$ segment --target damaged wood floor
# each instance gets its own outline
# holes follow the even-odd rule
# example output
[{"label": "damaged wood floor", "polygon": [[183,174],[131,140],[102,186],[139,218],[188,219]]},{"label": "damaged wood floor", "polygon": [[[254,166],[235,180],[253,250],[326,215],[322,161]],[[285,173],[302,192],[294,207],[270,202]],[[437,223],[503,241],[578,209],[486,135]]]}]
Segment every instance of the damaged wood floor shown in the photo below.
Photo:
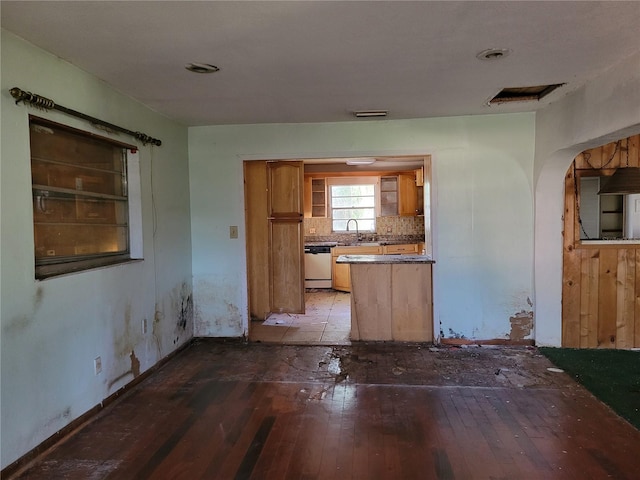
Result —
[{"label": "damaged wood floor", "polygon": [[621,419],[565,374],[546,370],[552,365],[533,348],[438,348],[425,345],[362,344],[347,346],[273,346],[196,340],[190,347],[106,409],[84,427],[43,456],[17,478],[32,479],[341,479],[637,479],[640,462],[640,432]]}]

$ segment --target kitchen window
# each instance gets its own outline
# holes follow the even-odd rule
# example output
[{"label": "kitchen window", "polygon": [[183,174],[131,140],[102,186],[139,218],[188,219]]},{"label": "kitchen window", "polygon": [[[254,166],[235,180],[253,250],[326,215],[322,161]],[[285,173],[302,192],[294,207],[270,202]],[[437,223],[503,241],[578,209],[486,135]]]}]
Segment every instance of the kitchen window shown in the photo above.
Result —
[{"label": "kitchen window", "polygon": [[127,261],[130,257],[129,232],[129,210],[127,176],[127,150],[135,147],[35,117],[30,117],[30,139],[36,279]]},{"label": "kitchen window", "polygon": [[328,178],[330,207],[332,222],[332,231],[337,232],[343,232],[347,230],[347,222],[351,219],[356,219],[359,232],[375,232],[376,228],[377,183],[377,179],[371,178],[351,178]]}]

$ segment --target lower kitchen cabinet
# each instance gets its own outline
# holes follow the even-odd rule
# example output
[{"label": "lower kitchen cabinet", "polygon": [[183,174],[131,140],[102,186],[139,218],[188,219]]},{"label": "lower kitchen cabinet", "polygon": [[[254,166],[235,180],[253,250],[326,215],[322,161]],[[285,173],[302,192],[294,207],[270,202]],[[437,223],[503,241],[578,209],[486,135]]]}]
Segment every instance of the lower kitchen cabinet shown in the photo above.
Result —
[{"label": "lower kitchen cabinet", "polygon": [[383,246],[383,254],[418,254],[418,244],[399,244],[397,245],[387,245]]},{"label": "lower kitchen cabinet", "polygon": [[368,255],[383,254],[383,246],[340,246],[332,248],[332,289],[347,292],[351,292],[350,268],[349,264],[337,264],[336,261],[337,257],[341,255]]}]

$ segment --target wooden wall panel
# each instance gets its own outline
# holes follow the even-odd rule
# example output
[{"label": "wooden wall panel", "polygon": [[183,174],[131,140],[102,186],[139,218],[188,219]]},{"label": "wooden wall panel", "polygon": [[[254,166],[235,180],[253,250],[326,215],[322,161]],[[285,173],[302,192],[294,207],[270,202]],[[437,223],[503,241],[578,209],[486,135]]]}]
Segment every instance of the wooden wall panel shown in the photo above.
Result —
[{"label": "wooden wall panel", "polygon": [[617,168],[640,167],[640,134],[583,152],[576,157],[565,178],[565,200],[563,237],[562,345],[566,347],[593,348],[640,348],[640,269],[640,244],[608,244],[596,245],[580,241],[580,230],[577,213],[576,182],[574,168],[578,175],[585,170],[598,174],[611,174]]},{"label": "wooden wall panel", "polygon": [[563,290],[562,294],[563,302],[562,310],[563,322],[562,328],[563,346],[578,348],[580,343],[580,257],[574,253],[575,223],[575,211],[573,207],[575,195],[573,171],[571,169],[565,179],[565,196],[569,200],[565,200],[564,249],[563,284]]},{"label": "wooden wall panel", "polygon": [[615,347],[616,324],[617,310],[617,281],[618,251],[615,249],[602,249],[600,253],[599,279],[598,332],[598,346],[605,347]]},{"label": "wooden wall panel", "polygon": [[618,251],[617,300],[616,333],[616,348],[629,348],[633,347],[634,339],[635,305],[635,261],[636,253],[634,249],[622,249]]},{"label": "wooden wall panel", "polygon": [[640,167],[640,135],[636,135],[627,139],[627,145],[628,151],[627,149],[629,160],[629,166],[634,167]]},{"label": "wooden wall panel", "polygon": [[597,341],[598,307],[599,271],[599,251],[585,250],[576,252],[576,257],[580,254],[581,267],[580,290],[580,348],[594,348],[598,346]]},{"label": "wooden wall panel", "polygon": [[[634,339],[633,344],[636,349],[640,346],[640,279],[636,279],[635,283],[634,296]],[[635,249],[635,267],[636,275],[640,275],[640,249]]]}]

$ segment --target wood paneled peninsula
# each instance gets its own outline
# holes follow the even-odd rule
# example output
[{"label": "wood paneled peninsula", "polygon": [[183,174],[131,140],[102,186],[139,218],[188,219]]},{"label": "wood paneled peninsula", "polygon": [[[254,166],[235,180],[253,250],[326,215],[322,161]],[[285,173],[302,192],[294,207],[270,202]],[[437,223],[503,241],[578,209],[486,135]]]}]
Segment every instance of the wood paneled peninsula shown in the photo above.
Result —
[{"label": "wood paneled peninsula", "polygon": [[433,307],[432,284],[432,265],[436,262],[426,255],[340,255],[335,262],[339,264],[349,264],[351,280],[351,339],[355,341],[404,341],[433,342]]}]

